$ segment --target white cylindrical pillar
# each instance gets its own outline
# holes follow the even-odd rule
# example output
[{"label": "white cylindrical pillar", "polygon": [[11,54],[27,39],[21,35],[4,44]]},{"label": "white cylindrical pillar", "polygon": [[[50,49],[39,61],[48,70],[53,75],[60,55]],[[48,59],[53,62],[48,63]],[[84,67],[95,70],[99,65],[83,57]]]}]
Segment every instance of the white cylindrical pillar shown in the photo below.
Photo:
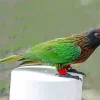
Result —
[{"label": "white cylindrical pillar", "polygon": [[[11,79],[10,92],[10,96],[9,100],[81,100],[82,86],[82,81],[70,78],[65,78],[56,76],[54,75],[58,72],[53,67],[49,66],[23,66],[25,67],[20,67],[13,70],[12,69],[11,75]],[[82,75],[78,75],[78,76],[82,78]]]}]

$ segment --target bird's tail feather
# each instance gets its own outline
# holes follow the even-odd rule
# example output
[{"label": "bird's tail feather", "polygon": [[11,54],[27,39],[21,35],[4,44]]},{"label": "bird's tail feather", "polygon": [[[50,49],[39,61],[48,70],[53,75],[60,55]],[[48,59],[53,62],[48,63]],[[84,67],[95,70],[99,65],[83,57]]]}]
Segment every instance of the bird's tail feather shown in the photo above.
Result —
[{"label": "bird's tail feather", "polygon": [[6,58],[0,59],[0,62],[12,62],[22,59],[22,57],[18,55],[13,55],[11,56]]},{"label": "bird's tail feather", "polygon": [[26,61],[24,62],[23,62],[18,66],[23,65],[36,65],[34,64],[39,65],[44,64],[42,62],[38,61]]}]

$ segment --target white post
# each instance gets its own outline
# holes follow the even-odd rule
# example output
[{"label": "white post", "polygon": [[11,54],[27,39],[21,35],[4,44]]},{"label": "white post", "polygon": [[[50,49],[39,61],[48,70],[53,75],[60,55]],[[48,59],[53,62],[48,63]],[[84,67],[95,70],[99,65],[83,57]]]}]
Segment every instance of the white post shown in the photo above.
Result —
[{"label": "white post", "polygon": [[[9,100],[81,100],[82,86],[82,81],[70,78],[65,78],[56,76],[54,75],[58,72],[55,69],[55,68],[48,66],[23,66],[25,67],[20,67],[13,70],[12,69],[11,76],[11,81],[10,92],[10,96]],[[82,78],[83,78],[82,75],[77,75]]]}]

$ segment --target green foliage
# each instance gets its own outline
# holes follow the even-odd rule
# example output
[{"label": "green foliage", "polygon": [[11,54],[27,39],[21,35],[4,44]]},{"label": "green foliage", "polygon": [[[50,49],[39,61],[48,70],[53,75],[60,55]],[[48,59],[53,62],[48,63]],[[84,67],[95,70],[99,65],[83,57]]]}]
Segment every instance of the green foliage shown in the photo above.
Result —
[{"label": "green foliage", "polygon": [[8,82],[0,82],[0,90],[4,89],[8,86]]}]

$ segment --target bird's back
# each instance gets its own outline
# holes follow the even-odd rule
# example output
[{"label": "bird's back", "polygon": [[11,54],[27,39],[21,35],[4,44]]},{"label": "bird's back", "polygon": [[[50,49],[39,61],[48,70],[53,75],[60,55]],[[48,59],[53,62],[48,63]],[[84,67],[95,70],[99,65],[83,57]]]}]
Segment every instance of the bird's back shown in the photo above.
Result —
[{"label": "bird's back", "polygon": [[28,58],[32,60],[39,60],[44,62],[55,63],[67,63],[71,62],[75,59],[80,55],[80,47],[78,46],[77,45],[76,41],[74,40],[72,36],[68,37],[60,38],[53,40],[42,43],[39,44],[31,48],[22,54],[23,57]]}]

